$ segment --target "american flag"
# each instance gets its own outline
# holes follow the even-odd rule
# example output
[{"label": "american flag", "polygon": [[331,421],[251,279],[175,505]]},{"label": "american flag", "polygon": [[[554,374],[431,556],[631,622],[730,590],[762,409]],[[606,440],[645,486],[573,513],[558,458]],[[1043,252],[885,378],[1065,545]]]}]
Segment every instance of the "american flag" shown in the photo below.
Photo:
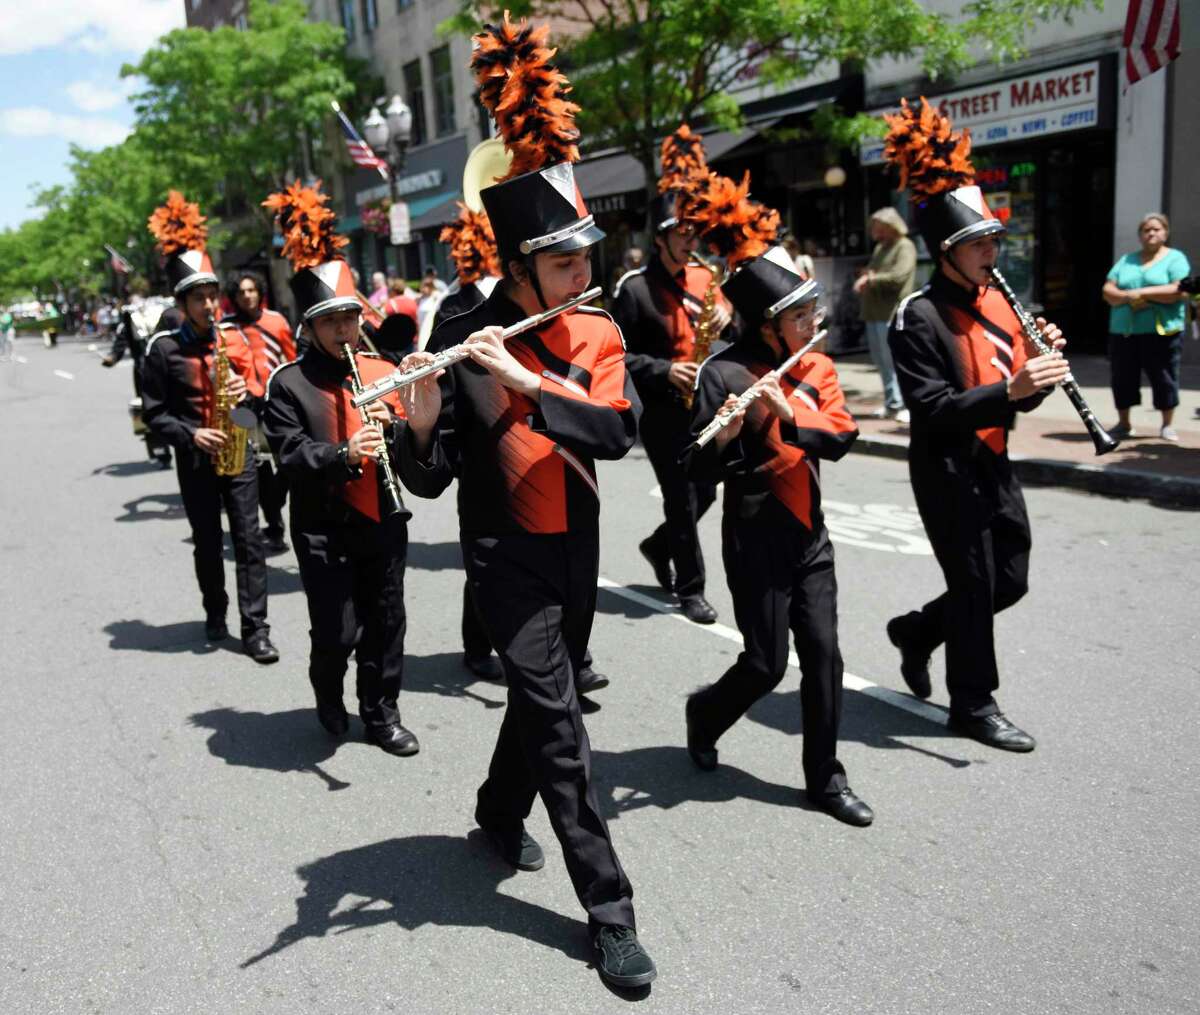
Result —
[{"label": "american flag", "polygon": [[1178,0],[1130,0],[1124,31],[1125,67],[1128,83],[1132,84],[1160,69],[1180,54],[1180,16]]},{"label": "american flag", "polygon": [[364,140],[344,113],[337,102],[333,100],[331,104],[338,118],[350,158],[357,165],[365,168],[376,169],[384,179],[387,179],[388,171],[387,163],[378,157],[368,143]]}]

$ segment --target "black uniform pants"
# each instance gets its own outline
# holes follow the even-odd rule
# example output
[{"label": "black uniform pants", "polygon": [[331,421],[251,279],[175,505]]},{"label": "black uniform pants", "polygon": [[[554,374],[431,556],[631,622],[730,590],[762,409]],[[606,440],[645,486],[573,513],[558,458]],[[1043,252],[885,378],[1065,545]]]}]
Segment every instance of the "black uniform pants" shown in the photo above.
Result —
[{"label": "black uniform pants", "polygon": [[594,528],[587,532],[558,535],[506,535],[492,538],[463,536],[463,550],[468,579],[488,636],[502,661],[508,686],[508,702],[486,781],[479,789],[476,816],[481,824],[502,829],[516,828],[530,813],[535,796],[540,795],[562,849],[573,887],[592,924],[634,925],[632,888],[617,858],[592,785],[590,747],[573,678],[586,650],[595,608],[598,571],[598,535]]},{"label": "black uniform pants", "polygon": [[270,458],[263,458],[257,465],[260,504],[266,524],[265,528],[267,537],[274,539],[282,539],[285,529],[283,515],[283,508],[286,501],[287,491],[286,478],[282,471],[276,471]]},{"label": "black uniform pants", "polygon": [[999,685],[993,630],[994,614],[1018,602],[1027,591],[1031,533],[1022,491],[1007,459],[982,450],[973,457],[961,460],[910,454],[910,475],[916,501],[926,532],[946,581],[947,591],[908,616],[920,640],[930,652],[945,643],[947,682],[952,712],[964,716],[985,716],[999,712],[993,696]]},{"label": "black uniform pants", "polygon": [[727,508],[723,523],[723,560],[744,647],[737,660],[716,683],[692,696],[693,721],[714,741],[727,731],[752,705],[779,685],[788,665],[789,635],[793,636],[800,665],[803,742],[802,759],[806,788],[813,793],[837,793],[846,786],[845,770],[836,756],[842,701],[843,662],[837,641],[837,590],[833,548],[822,522],[811,532],[774,505],[768,505],[752,518],[738,519]]},{"label": "black uniform pants", "polygon": [[360,714],[365,724],[377,726],[400,721],[398,698],[402,682],[406,620],[404,589],[408,534],[406,519],[386,519],[378,524],[311,526],[297,523],[293,515],[292,538],[307,599],[311,640],[309,678],[317,698],[339,704],[343,695],[343,681],[351,653],[355,654],[357,694]]},{"label": "black uniform pants", "polygon": [[256,472],[252,454],[247,454],[246,466],[240,475],[226,477],[216,476],[210,457],[197,450],[177,450],[176,461],[180,490],[193,538],[195,571],[207,618],[224,617],[229,601],[226,593],[223,555],[224,538],[221,520],[222,506],[227,514],[234,550],[236,579],[242,638],[247,639],[258,631],[267,632],[267,577],[265,551],[258,524],[258,496]]},{"label": "black uniform pants", "polygon": [[648,539],[657,556],[669,554],[675,568],[675,592],[681,597],[703,594],[705,586],[705,567],[696,524],[715,500],[715,484],[692,481],[678,459],[689,437],[690,412],[681,405],[647,404],[639,429],[641,440],[653,468],[662,493],[664,520]]}]

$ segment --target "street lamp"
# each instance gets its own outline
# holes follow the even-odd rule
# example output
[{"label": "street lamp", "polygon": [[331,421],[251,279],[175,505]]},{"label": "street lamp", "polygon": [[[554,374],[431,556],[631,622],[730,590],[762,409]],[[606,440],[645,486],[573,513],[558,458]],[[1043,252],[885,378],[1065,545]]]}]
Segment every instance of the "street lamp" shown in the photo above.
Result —
[{"label": "street lamp", "polygon": [[412,138],[413,113],[400,95],[396,93],[390,100],[383,115],[377,107],[373,107],[364,124],[366,139],[373,149],[383,157],[389,168],[389,182],[393,203],[398,199],[397,187],[398,177],[404,166],[407,148]]}]

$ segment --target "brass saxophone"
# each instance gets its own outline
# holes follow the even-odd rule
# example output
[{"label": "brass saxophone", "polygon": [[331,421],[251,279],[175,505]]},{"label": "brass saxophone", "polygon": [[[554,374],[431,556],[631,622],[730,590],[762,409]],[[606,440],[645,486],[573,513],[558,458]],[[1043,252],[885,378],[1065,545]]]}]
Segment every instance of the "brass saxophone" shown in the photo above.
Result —
[{"label": "brass saxophone", "polygon": [[212,427],[222,432],[227,439],[214,457],[214,468],[217,476],[239,476],[245,468],[249,431],[235,422],[234,413],[237,402],[227,393],[226,388],[231,375],[231,368],[223,332],[218,322],[214,320],[213,325],[216,335],[216,345],[214,359],[214,405]]},{"label": "brass saxophone", "polygon": [[[697,257],[689,262],[710,272],[711,277],[705,292],[701,315],[695,330],[692,361],[698,365],[709,357],[713,343],[717,336],[715,325],[715,315],[717,296],[723,274],[719,268]],[[685,406],[690,409],[693,403],[694,391],[689,391],[683,398]]]}]

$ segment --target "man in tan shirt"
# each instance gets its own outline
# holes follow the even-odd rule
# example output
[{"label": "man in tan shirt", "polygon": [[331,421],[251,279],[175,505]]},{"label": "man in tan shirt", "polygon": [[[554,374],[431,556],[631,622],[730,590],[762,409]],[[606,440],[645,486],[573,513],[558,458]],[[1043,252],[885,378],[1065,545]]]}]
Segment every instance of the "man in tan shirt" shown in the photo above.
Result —
[{"label": "man in tan shirt", "polygon": [[903,218],[890,206],[874,211],[869,222],[870,235],[875,245],[867,267],[855,282],[855,290],[861,297],[861,312],[871,357],[881,376],[885,403],[876,415],[905,423],[909,421],[887,341],[888,324],[899,302],[913,291],[917,259],[915,246],[907,236],[908,230]]}]

